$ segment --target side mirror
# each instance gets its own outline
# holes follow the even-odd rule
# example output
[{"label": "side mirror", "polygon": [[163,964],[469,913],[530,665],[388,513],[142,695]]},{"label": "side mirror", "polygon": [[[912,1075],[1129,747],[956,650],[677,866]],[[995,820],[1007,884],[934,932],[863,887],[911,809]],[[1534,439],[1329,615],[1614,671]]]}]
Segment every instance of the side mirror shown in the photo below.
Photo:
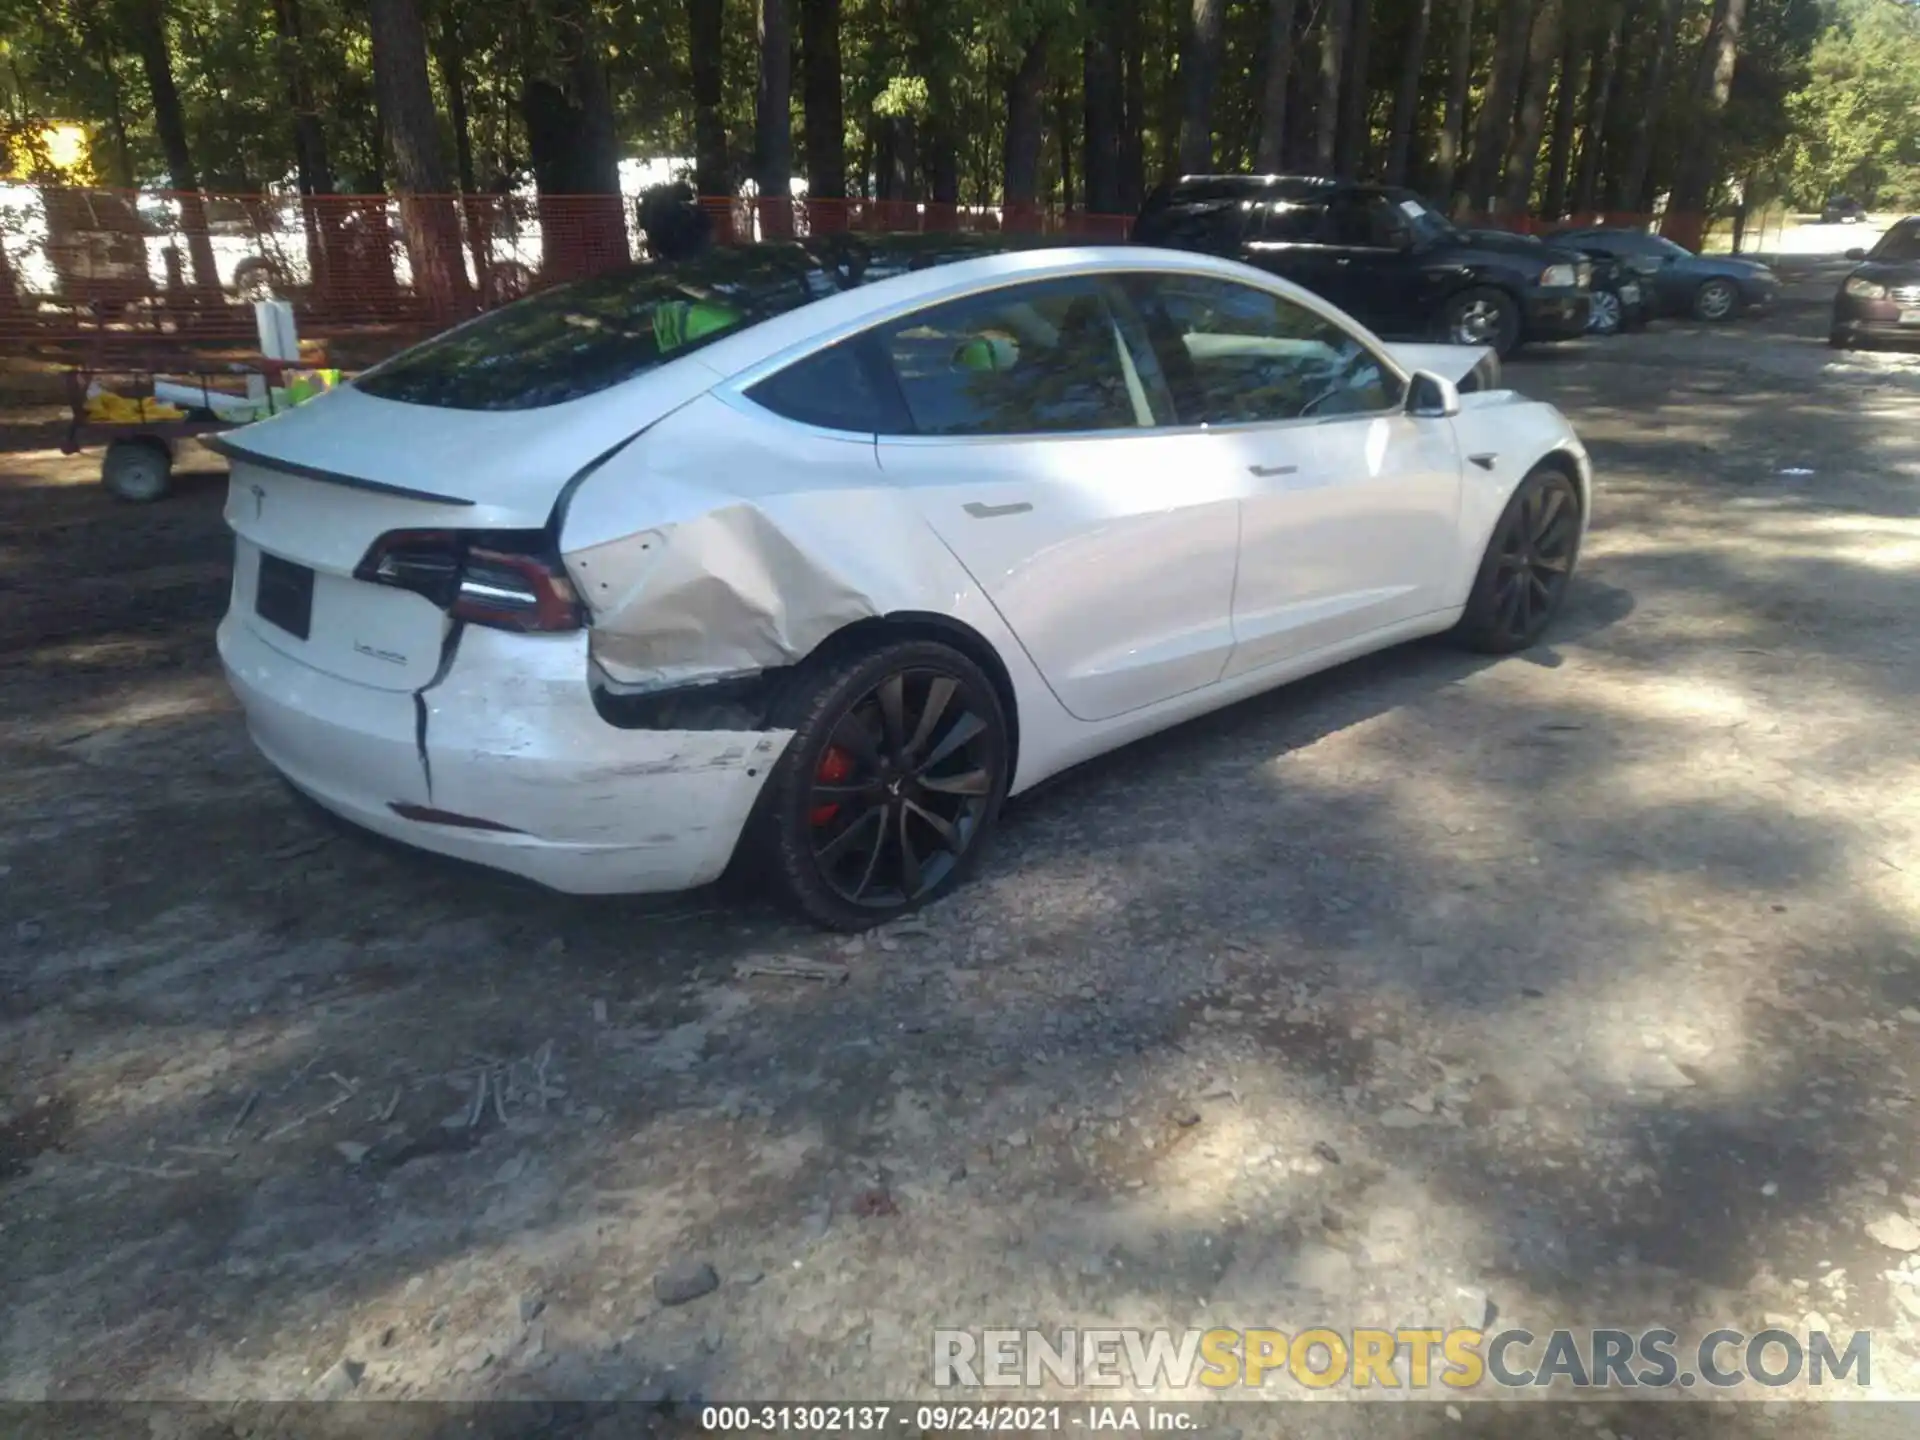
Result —
[{"label": "side mirror", "polygon": [[1459,415],[1461,408],[1460,393],[1455,383],[1430,372],[1420,371],[1411,376],[1406,403],[1406,413],[1416,418],[1444,419]]},{"label": "side mirror", "polygon": [[1845,252],[1844,258],[1849,261],[1864,261],[1867,257],[1867,251],[1861,247],[1853,247]]}]

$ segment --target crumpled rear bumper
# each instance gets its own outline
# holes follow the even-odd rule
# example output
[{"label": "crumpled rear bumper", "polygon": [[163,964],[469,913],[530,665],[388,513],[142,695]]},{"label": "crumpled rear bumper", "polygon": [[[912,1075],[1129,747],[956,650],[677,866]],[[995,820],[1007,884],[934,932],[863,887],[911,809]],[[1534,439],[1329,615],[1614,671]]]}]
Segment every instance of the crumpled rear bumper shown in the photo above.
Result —
[{"label": "crumpled rear bumper", "polygon": [[588,686],[587,634],[532,637],[468,626],[445,676],[420,694],[378,691],[312,669],[266,645],[229,617],[218,632],[221,656],[258,748],[292,784],[330,811],[370,831],[419,848],[504,870],[571,894],[675,891],[710,882],[725,870],[771,767],[791,732],[663,731],[616,728],[596,712]]}]

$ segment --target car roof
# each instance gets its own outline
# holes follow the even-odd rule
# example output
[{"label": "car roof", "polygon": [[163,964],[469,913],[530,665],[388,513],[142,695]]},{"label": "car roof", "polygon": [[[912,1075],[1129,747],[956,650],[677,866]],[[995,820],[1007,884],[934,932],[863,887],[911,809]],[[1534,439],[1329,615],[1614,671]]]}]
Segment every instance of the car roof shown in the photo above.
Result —
[{"label": "car roof", "polygon": [[[1329,177],[1279,174],[1198,174],[1182,176],[1166,187],[1164,194],[1168,203],[1185,204],[1221,200],[1265,198],[1299,199],[1319,195],[1340,187],[1341,182]],[[1352,188],[1375,189],[1380,187],[1358,186]]]},{"label": "car roof", "polygon": [[1163,272],[1211,275],[1282,293],[1304,306],[1365,334],[1364,327],[1300,286],[1233,260],[1193,252],[1138,245],[1094,245],[1057,242],[1016,247],[914,269],[850,289],[832,293],[714,341],[687,358],[716,372],[722,380],[743,381],[903,313],[1011,284],[1088,274]]}]

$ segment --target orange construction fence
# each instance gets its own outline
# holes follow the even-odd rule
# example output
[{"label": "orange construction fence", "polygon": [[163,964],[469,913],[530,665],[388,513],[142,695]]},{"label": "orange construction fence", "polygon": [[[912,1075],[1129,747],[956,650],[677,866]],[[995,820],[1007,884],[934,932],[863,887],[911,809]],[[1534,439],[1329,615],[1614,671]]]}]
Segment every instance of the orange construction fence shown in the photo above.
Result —
[{"label": "orange construction fence", "polygon": [[[537,288],[627,265],[646,251],[630,196],[288,196],[79,189],[0,184],[0,348],[194,342],[246,345],[257,334],[249,302],[270,293],[292,301],[303,335],[386,329],[400,336],[428,332]],[[1127,239],[1131,218],[1045,206],[973,207],[909,201],[709,198],[701,201],[720,243],[835,233],[943,233],[1019,231],[1117,243]],[[1578,222],[1645,226],[1648,216],[1609,214],[1545,224],[1522,216],[1480,217],[1478,224],[1534,233]]]}]

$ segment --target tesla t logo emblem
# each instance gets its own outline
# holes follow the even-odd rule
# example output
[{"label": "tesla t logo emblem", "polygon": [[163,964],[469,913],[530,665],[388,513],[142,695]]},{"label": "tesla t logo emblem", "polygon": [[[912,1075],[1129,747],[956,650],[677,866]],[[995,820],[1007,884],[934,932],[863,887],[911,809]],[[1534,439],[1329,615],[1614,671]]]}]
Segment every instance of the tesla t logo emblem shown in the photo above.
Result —
[{"label": "tesla t logo emblem", "polygon": [[248,486],[254,501],[256,512],[256,520],[262,516],[264,508],[265,493],[264,488],[256,484]]}]

